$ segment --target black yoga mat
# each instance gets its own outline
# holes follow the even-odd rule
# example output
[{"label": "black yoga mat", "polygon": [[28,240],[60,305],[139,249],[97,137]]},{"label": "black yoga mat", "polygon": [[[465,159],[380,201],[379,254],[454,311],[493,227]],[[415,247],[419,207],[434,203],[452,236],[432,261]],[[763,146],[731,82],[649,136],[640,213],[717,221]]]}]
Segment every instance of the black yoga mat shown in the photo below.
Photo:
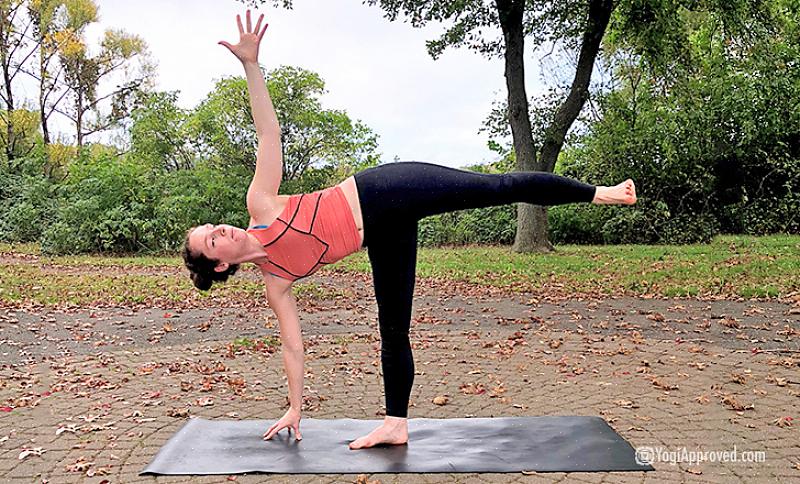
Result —
[{"label": "black yoga mat", "polygon": [[409,441],[407,445],[350,450],[347,444],[382,424],[380,420],[324,419],[303,419],[301,423],[302,440],[298,442],[284,430],[268,442],[261,438],[275,420],[250,420],[240,421],[191,419],[165,444],[152,461],[140,474],[189,475],[230,474],[257,472],[280,473],[436,473],[483,472],[642,471],[653,470],[652,466],[636,464],[633,448],[600,417],[578,416],[545,416],[535,417],[427,419],[409,419]]}]

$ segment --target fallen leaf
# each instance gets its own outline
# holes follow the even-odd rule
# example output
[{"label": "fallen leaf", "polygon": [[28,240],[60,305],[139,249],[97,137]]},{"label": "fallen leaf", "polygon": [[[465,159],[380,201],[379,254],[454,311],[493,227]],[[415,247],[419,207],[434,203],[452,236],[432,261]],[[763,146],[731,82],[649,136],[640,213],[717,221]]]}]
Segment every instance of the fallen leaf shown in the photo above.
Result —
[{"label": "fallen leaf", "polygon": [[189,415],[189,409],[187,408],[173,408],[168,410],[167,415],[167,416],[177,418],[187,418]]},{"label": "fallen leaf", "polygon": [[381,484],[380,480],[376,480],[368,481],[368,476],[365,474],[361,474],[357,476],[357,481],[356,479],[355,484]]},{"label": "fallen leaf", "polygon": [[736,318],[731,317],[720,320],[720,324],[726,327],[737,329],[741,327],[740,326],[739,322]]},{"label": "fallen leaf", "polygon": [[42,447],[37,447],[35,448],[23,448],[21,453],[19,455],[17,459],[22,460],[31,455],[42,456],[45,451]]},{"label": "fallen leaf", "polygon": [[745,384],[746,382],[746,378],[743,374],[735,373],[731,375],[731,382],[741,384]]},{"label": "fallen leaf", "polygon": [[94,462],[86,462],[84,457],[80,457],[77,462],[71,465],[66,467],[68,472],[85,472],[89,470],[94,464]]},{"label": "fallen leaf", "polygon": [[80,429],[77,425],[73,424],[69,424],[62,427],[59,427],[56,431],[56,435],[60,435],[64,433],[65,432],[69,432],[74,434],[78,432]]},{"label": "fallen leaf", "polygon": [[678,386],[673,384],[669,384],[664,382],[658,378],[654,377],[651,380],[652,384],[657,387],[665,391],[676,390],[678,389]]},{"label": "fallen leaf", "polygon": [[731,409],[737,411],[751,410],[754,409],[754,405],[750,404],[744,405],[737,401],[733,396],[729,395],[725,395],[720,403],[727,406]]},{"label": "fallen leaf", "polygon": [[482,383],[470,383],[466,384],[462,384],[459,388],[462,393],[467,394],[472,394],[477,395],[485,393],[486,389]]},{"label": "fallen leaf", "polygon": [[433,398],[433,403],[440,406],[447,404],[449,402],[449,398],[445,396],[437,396]]},{"label": "fallen leaf", "polygon": [[110,470],[108,468],[104,467],[99,467],[101,468],[93,469],[88,469],[86,473],[87,478],[88,477],[92,477],[102,475],[106,475],[110,474]]},{"label": "fallen leaf", "polygon": [[789,427],[791,427],[793,418],[789,416],[783,416],[773,421],[773,424],[778,426],[782,428]]}]

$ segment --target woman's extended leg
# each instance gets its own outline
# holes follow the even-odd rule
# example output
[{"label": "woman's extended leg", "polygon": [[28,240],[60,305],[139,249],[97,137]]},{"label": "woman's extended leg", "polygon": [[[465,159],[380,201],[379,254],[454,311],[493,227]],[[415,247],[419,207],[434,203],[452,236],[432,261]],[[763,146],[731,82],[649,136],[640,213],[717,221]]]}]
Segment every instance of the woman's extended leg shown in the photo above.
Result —
[{"label": "woman's extended leg", "polygon": [[486,207],[521,202],[543,205],[555,205],[593,201],[597,187],[576,180],[545,172],[515,172],[504,174],[484,174],[421,162],[398,162],[379,166],[357,173],[356,178],[365,226],[365,237],[369,238],[367,227],[386,219],[396,220],[400,219],[417,220],[432,215],[457,210]]}]

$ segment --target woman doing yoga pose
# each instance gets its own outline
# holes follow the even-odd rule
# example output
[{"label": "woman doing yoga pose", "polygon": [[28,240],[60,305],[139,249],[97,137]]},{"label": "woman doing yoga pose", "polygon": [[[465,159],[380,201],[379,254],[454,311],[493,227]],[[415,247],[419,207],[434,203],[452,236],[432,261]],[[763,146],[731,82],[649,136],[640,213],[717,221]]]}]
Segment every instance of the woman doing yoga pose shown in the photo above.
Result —
[{"label": "woman doing yoga pose", "polygon": [[367,248],[372,269],[381,340],[381,354],[387,415],[379,428],[349,444],[352,449],[371,447],[378,444],[403,444],[408,441],[407,409],[414,376],[414,366],[409,338],[417,246],[417,223],[422,218],[443,212],[521,202],[547,206],[580,202],[603,204],[632,204],[636,202],[635,187],[630,179],[613,187],[594,186],[546,172],[516,172],[505,174],[482,174],[420,162],[393,163],[366,169],[327,189],[307,194],[277,195],[282,175],[281,130],[257,60],[259,45],[267,26],[261,28],[263,14],[253,28],[248,10],[245,28],[237,15],[240,40],[235,46],[221,41],[242,63],[246,74],[253,117],[258,136],[257,165],[246,197],[251,226],[246,230],[223,224],[194,226],[186,235],[184,261],[197,288],[208,289],[214,281],[225,281],[244,262],[254,262],[261,270],[269,304],[279,320],[283,359],[288,381],[290,409],[263,434],[267,440],[285,427],[299,439],[303,382],[303,346],[296,304],[291,289],[294,281],[363,248]]}]

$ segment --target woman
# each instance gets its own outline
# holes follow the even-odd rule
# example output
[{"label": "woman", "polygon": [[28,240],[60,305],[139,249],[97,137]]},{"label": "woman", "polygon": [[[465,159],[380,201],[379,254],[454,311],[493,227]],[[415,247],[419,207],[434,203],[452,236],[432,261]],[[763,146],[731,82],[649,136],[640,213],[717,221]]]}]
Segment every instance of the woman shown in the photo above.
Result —
[{"label": "woman", "polygon": [[279,321],[284,364],[288,379],[290,407],[286,414],[263,434],[266,440],[285,428],[301,440],[300,427],[303,380],[303,348],[298,313],[291,289],[294,281],[363,248],[368,248],[378,309],[387,417],[379,428],[349,444],[352,450],[382,444],[403,444],[408,441],[407,408],[415,372],[409,339],[417,244],[417,221],[427,216],[443,212],[519,202],[548,205],[582,202],[602,204],[633,204],[636,200],[634,184],[630,179],[614,187],[597,187],[548,173],[522,172],[498,175],[480,174],[426,163],[408,162],[387,164],[362,171],[331,188],[309,194],[278,195],[282,171],[279,123],[257,62],[259,46],[267,26],[261,28],[262,14],[253,29],[248,9],[245,28],[237,14],[240,42],[234,45],[221,41],[244,65],[258,140],[257,167],[246,197],[251,227],[245,230],[227,225],[202,225],[188,230],[183,258],[197,288],[208,289],[214,281],[225,281],[244,262],[256,263],[262,271],[268,301]]}]

